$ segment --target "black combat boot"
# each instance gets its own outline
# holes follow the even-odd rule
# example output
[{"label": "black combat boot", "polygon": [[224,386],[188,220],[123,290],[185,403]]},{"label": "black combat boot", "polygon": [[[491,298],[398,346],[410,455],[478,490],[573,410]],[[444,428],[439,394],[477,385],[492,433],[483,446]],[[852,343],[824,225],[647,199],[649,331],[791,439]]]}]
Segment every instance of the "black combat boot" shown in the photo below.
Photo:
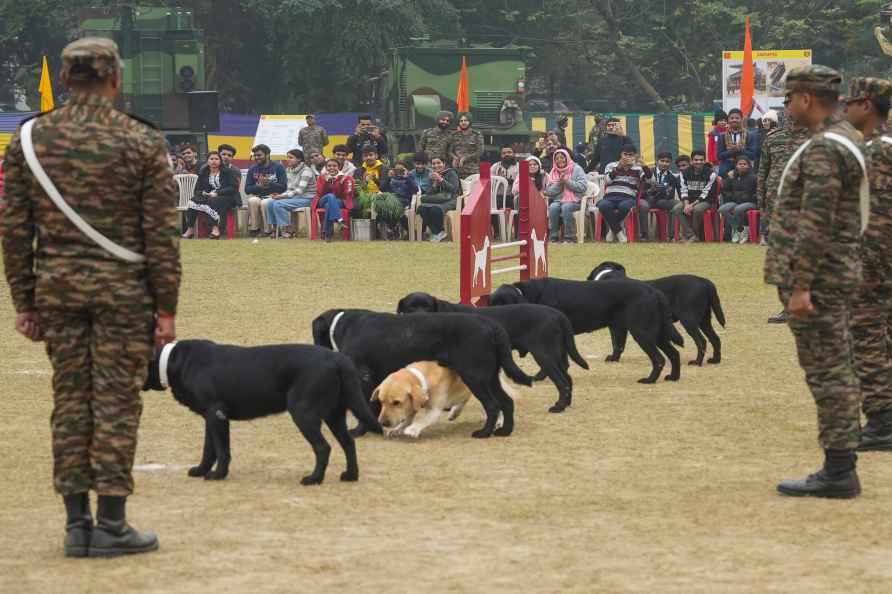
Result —
[{"label": "black combat boot", "polygon": [[841,450],[827,449],[825,453],[825,461],[823,469],[809,476],[803,480],[787,480],[780,483],[776,488],[780,493],[791,496],[808,496],[845,499],[857,497],[861,491],[860,483],[855,469],[857,456],[853,450]]},{"label": "black combat boot", "polygon": [[857,450],[860,451],[892,451],[892,411],[885,411],[867,416],[867,422],[862,430],[861,440]]},{"label": "black combat boot", "polygon": [[64,553],[66,557],[87,557],[93,526],[92,516],[90,510],[88,492],[63,496],[67,514],[66,531],[64,542]]},{"label": "black combat boot", "polygon": [[159,546],[157,536],[153,533],[140,533],[126,523],[125,510],[126,497],[110,496],[98,496],[97,522],[92,532],[89,549],[89,557],[105,557],[148,552],[157,550]]}]

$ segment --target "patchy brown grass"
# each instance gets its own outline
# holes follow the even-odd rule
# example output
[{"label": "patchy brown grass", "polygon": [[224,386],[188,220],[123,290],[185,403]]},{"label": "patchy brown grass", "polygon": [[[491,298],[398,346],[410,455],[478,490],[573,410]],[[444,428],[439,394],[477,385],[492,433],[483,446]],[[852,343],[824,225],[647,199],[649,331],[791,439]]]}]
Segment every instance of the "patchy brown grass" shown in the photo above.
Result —
[{"label": "patchy brown grass", "polygon": [[[892,457],[872,453],[861,457],[862,498],[849,502],[784,499],[773,492],[777,480],[813,471],[818,464],[813,403],[805,388],[787,328],[765,325],[765,318],[778,310],[777,298],[761,281],[762,249],[750,246],[552,246],[552,275],[580,279],[603,258],[622,261],[632,275],[645,278],[681,271],[710,276],[718,285],[730,326],[721,333],[725,359],[719,367],[684,368],[681,383],[636,384],[649,365],[634,342],[618,366],[601,362],[610,345],[607,332],[579,337],[580,351],[592,361],[591,372],[574,367],[575,405],[562,416],[544,412],[556,395],[548,382],[521,391],[514,436],[475,441],[469,434],[483,422],[479,405],[471,404],[459,421],[434,426],[418,441],[365,437],[359,442],[360,483],[342,484],[336,480],[345,463],[336,443],[325,485],[301,488],[297,480],[312,467],[312,452],[286,415],[233,426],[233,463],[229,480],[216,484],[186,477],[185,469],[199,460],[203,423],[164,393],[146,393],[130,518],[137,527],[159,532],[161,552],[127,560],[65,560],[61,554],[63,510],[51,487],[49,366],[42,348],[14,335],[8,296],[0,309],[0,382],[0,449],[0,592],[231,593],[316,592],[639,592],[646,593],[889,592],[892,526],[886,521],[892,489]],[[312,317],[330,306],[355,306],[390,311],[409,290],[426,290],[447,298],[457,297],[457,249],[450,245],[359,243],[326,245],[297,240],[274,242],[193,242],[185,244],[180,335],[243,344],[310,341]]]}]

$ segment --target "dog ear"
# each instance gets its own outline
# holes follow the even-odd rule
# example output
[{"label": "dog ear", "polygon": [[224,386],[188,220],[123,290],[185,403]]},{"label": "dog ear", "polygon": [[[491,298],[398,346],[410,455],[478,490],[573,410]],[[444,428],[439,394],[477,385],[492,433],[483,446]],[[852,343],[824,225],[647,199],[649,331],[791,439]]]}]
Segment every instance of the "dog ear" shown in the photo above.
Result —
[{"label": "dog ear", "polygon": [[373,391],[370,398],[370,402],[374,402],[378,400],[379,400],[380,386]]},{"label": "dog ear", "polygon": [[326,314],[323,314],[314,319],[312,326],[313,340],[315,345],[330,348],[331,346],[328,334],[329,326],[329,322],[325,319]]},{"label": "dog ear", "polygon": [[405,309],[405,303],[408,296],[407,296],[399,300],[396,311],[397,314],[405,313],[404,307]]},{"label": "dog ear", "polygon": [[410,396],[414,407],[416,411],[419,410],[425,406],[429,400],[429,396],[423,392],[420,385],[413,385],[410,392]]}]

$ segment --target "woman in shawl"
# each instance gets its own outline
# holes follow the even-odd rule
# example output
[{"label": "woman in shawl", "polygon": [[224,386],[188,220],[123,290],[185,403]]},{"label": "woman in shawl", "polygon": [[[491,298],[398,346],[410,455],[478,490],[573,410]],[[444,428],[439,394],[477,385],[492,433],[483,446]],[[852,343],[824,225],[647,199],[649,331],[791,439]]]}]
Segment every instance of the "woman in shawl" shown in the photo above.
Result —
[{"label": "woman in shawl", "polygon": [[546,179],[544,193],[549,200],[549,227],[550,241],[554,243],[559,241],[561,222],[565,230],[565,242],[576,243],[576,226],[573,214],[580,208],[582,198],[587,188],[587,181],[583,168],[574,161],[567,150],[559,149],[553,156],[553,167]]}]

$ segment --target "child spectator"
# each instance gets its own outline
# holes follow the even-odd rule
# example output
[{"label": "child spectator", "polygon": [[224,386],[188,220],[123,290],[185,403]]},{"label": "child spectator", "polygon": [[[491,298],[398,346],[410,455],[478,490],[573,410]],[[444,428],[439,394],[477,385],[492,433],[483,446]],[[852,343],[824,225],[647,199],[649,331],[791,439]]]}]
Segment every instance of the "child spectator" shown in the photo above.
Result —
[{"label": "child spectator", "polygon": [[429,166],[429,159],[426,152],[420,151],[415,154],[413,158],[414,169],[409,174],[420,190],[424,194],[429,193],[431,186],[431,170]]},{"label": "child spectator", "polygon": [[356,168],[354,175],[357,181],[366,184],[368,192],[372,193],[376,193],[380,191],[380,183],[384,174],[384,165],[382,161],[378,159],[378,154],[374,145],[366,145],[362,150],[362,161],[359,167]]},{"label": "child spectator", "polygon": [[390,194],[396,196],[403,209],[398,213],[389,209],[379,212],[378,215],[385,227],[385,236],[389,239],[397,239],[401,237],[405,209],[410,207],[413,197],[418,191],[418,187],[409,174],[407,168],[401,162],[393,166],[393,175],[385,178],[381,184],[381,190],[384,195]]},{"label": "child spectator", "polygon": [[732,243],[746,243],[748,239],[748,212],[757,208],[756,202],[757,178],[752,169],[749,157],[742,155],[737,158],[735,169],[726,174],[722,193],[723,203],[718,210],[719,215],[724,215],[726,219],[726,227],[733,231],[731,238]]}]

